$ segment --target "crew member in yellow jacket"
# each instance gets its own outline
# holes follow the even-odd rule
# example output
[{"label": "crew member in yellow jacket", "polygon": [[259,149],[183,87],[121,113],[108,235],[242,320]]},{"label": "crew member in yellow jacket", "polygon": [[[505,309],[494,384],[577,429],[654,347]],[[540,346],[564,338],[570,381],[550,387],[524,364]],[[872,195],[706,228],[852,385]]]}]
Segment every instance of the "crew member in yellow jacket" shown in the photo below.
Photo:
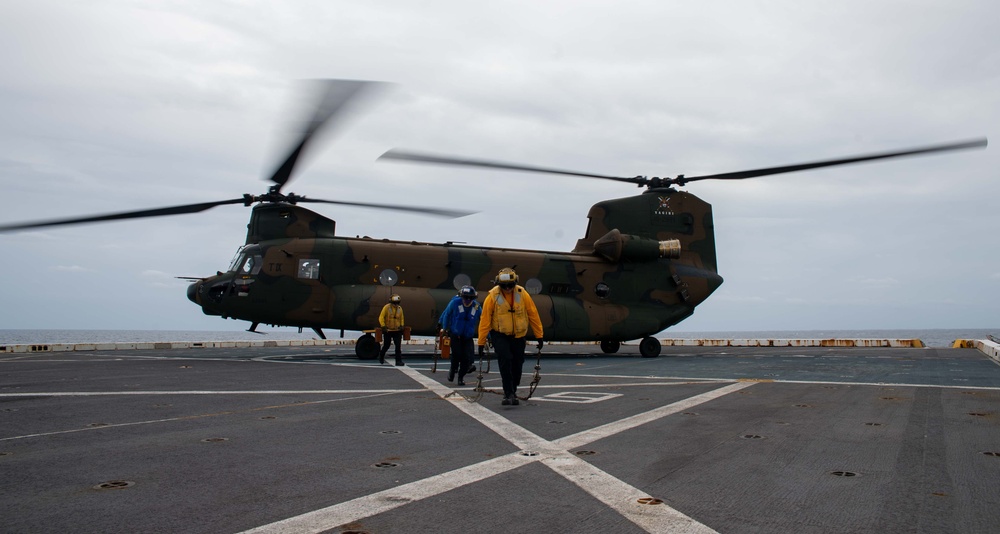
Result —
[{"label": "crew member in yellow jacket", "polygon": [[501,405],[519,405],[516,391],[521,381],[526,345],[526,336],[530,327],[540,351],[543,344],[543,326],[536,307],[528,292],[521,286],[517,284],[518,278],[516,272],[510,268],[502,268],[495,281],[497,285],[491,289],[484,300],[478,330],[479,353],[482,355],[488,336],[494,347],[501,376],[504,395]]},{"label": "crew member in yellow jacket", "polygon": [[395,345],[395,366],[403,366],[404,364],[401,358],[401,343],[405,321],[402,307],[401,306],[401,297],[397,294],[392,294],[389,303],[385,305],[381,311],[379,318],[379,322],[382,329],[383,341],[383,345],[381,349],[379,358],[380,364],[384,364],[385,356],[389,348],[391,340]]}]

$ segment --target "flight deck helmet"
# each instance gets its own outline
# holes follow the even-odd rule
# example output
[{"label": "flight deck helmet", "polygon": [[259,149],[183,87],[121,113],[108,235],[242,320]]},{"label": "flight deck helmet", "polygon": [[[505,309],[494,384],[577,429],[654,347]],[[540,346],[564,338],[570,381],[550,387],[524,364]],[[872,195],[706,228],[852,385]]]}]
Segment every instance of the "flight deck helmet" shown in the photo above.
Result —
[{"label": "flight deck helmet", "polygon": [[390,303],[398,305],[401,301],[401,297],[397,294],[392,294],[390,297]]},{"label": "flight deck helmet", "polygon": [[467,303],[477,298],[477,292],[475,288],[469,285],[464,285],[461,289],[459,293],[463,300]]},{"label": "flight deck helmet", "polygon": [[519,279],[515,271],[512,268],[506,267],[500,270],[496,279],[496,282],[502,289],[507,290],[513,289]]}]

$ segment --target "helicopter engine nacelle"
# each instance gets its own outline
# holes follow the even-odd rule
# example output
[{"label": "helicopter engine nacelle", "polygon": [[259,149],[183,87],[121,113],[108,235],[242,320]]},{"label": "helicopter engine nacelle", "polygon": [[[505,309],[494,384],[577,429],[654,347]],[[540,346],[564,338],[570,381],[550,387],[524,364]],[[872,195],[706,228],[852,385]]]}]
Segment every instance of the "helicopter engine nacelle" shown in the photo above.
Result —
[{"label": "helicopter engine nacelle", "polygon": [[654,239],[627,234],[622,234],[618,229],[614,229],[593,243],[594,251],[612,262],[625,261],[648,261],[660,258],[675,259],[680,258],[681,246],[679,240],[674,239],[659,241]]}]

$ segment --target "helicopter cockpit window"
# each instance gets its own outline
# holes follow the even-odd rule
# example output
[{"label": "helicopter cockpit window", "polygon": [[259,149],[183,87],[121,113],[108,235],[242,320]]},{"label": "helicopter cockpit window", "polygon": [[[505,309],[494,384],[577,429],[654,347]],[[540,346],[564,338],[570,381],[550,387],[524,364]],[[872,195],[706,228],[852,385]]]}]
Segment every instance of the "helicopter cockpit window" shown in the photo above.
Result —
[{"label": "helicopter cockpit window", "polygon": [[300,259],[298,263],[298,278],[309,279],[319,279],[320,259]]},{"label": "helicopter cockpit window", "polygon": [[246,258],[241,267],[240,270],[241,273],[252,273],[258,265],[257,258],[253,256]]},{"label": "helicopter cockpit window", "polygon": [[605,282],[599,282],[595,287],[595,293],[599,299],[607,299],[610,293],[610,288]]},{"label": "helicopter cockpit window", "polygon": [[239,248],[231,261],[227,272],[232,272],[237,270],[237,269],[241,263],[245,258],[243,254],[243,248],[240,249]]},{"label": "helicopter cockpit window", "polygon": [[260,255],[259,248],[251,246],[247,246],[239,250],[233,259],[228,270],[230,272],[238,272],[242,274],[257,274],[260,270],[262,266],[262,256]]}]

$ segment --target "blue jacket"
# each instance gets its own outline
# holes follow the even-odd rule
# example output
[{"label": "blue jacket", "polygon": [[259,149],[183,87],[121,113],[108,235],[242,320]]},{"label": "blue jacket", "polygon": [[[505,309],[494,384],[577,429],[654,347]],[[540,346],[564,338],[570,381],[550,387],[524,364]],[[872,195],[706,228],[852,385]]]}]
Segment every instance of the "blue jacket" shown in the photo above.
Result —
[{"label": "blue jacket", "polygon": [[477,301],[473,301],[471,305],[467,307],[463,305],[461,296],[455,296],[450,302],[438,320],[443,329],[447,330],[451,335],[470,338],[476,337],[481,311],[481,307]]}]

